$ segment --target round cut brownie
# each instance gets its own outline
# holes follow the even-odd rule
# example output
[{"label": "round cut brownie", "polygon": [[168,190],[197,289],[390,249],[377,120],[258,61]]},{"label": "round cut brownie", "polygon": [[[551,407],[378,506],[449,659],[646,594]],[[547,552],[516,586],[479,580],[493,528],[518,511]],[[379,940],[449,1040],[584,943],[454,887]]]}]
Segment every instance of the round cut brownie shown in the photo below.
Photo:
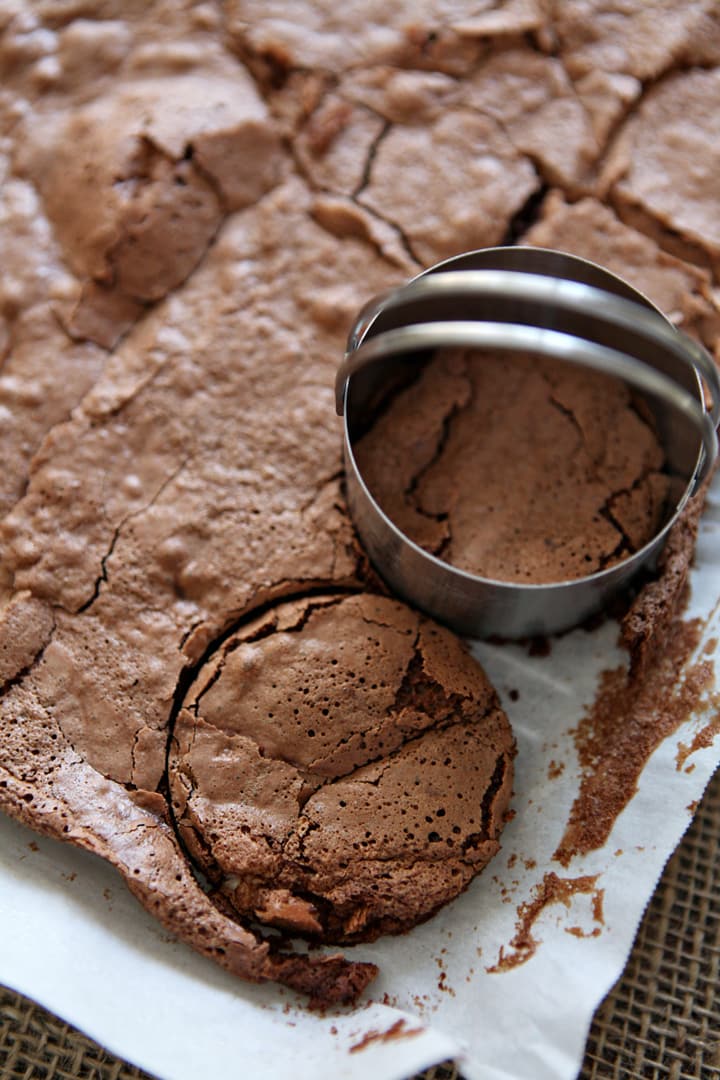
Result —
[{"label": "round cut brownie", "polygon": [[342,598],[321,596],[281,605],[229,637],[191,687],[174,728],[169,770],[174,814],[189,851],[238,912],[264,922],[333,941],[366,940],[415,925],[460,892],[495,853],[511,791],[514,746],[509,724],[487,679],[455,636],[393,600],[364,594]]}]

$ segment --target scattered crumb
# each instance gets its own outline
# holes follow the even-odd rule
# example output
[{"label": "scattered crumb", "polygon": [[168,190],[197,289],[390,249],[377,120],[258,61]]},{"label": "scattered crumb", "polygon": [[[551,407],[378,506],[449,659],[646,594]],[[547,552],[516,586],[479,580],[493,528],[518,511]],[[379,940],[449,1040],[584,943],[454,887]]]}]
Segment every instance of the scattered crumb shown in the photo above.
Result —
[{"label": "scattered crumb", "polygon": [[599,889],[592,895],[592,907],[593,919],[601,925],[605,925],[604,914],[604,903],[605,889]]},{"label": "scattered crumb", "polygon": [[353,1054],[365,1049],[366,1047],[374,1042],[388,1042],[414,1036],[420,1034],[425,1030],[421,1027],[413,1028],[408,1027],[405,1019],[401,1018],[392,1024],[390,1028],[383,1032],[379,1032],[374,1030],[368,1031],[360,1040],[349,1048],[349,1053]]},{"label": "scattered crumb", "polygon": [[[596,888],[598,874],[565,879],[559,877],[553,872],[547,872],[543,879],[534,889],[534,894],[531,899],[519,905],[517,911],[516,932],[509,944],[510,951],[506,952],[502,945],[495,965],[486,968],[487,973],[501,973],[512,969],[528,961],[535,953],[540,942],[531,932],[533,925],[544,909],[559,902],[569,909],[573,897],[578,894],[587,894],[591,896],[593,917],[596,922],[603,923],[602,902],[604,891]],[[590,936],[598,936],[593,932]],[[575,928],[569,928],[574,933]]]},{"label": "scattered crumb", "polygon": [[[676,765],[676,770],[681,771],[688,757],[698,750],[707,748],[711,746],[716,736],[720,731],[720,710],[700,731],[694,735],[692,742],[688,745],[681,742],[677,746]],[[719,695],[713,695],[713,703],[717,704],[716,699]],[[692,771],[688,767],[685,772]]]},{"label": "scattered crumb", "polygon": [[[654,664],[635,678],[623,666],[603,673],[597,697],[573,733],[582,771],[580,790],[572,807],[565,832],[552,858],[566,867],[576,855],[596,850],[605,844],[618,816],[636,792],[638,779],[648,759],[657,746],[691,716],[706,697],[714,675],[712,663],[706,660],[690,664],[690,659],[699,644],[702,627],[700,620],[677,621],[670,633],[665,651]],[[700,740],[711,739],[711,725],[697,735]]]},{"label": "scattered crumb", "polygon": [[578,938],[586,939],[589,938],[596,938],[602,933],[599,927],[592,928],[592,931],[584,931],[581,927],[575,926],[564,928],[565,932]]},{"label": "scattered crumb", "polygon": [[427,1010],[431,1005],[429,995],[424,994],[422,995],[413,995],[413,1002],[414,1006],[417,1010],[422,1012]]}]

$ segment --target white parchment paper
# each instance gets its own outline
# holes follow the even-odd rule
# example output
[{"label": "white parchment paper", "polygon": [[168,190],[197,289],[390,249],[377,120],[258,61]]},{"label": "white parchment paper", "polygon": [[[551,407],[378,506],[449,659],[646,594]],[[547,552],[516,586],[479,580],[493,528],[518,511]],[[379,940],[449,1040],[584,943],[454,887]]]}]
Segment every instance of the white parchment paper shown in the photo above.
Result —
[{"label": "white parchment paper", "polygon": [[[518,739],[513,819],[504,831],[502,852],[464,895],[425,925],[404,936],[347,951],[380,964],[381,976],[370,988],[371,999],[352,1012],[322,1017],[307,1013],[289,991],[244,985],[170,938],[137,904],[111,869],[88,854],[43,838],[0,816],[0,980],[39,1001],[116,1052],[165,1080],[188,1080],[203,1076],[270,1078],[403,1080],[426,1066],[454,1056],[468,1080],[571,1080],[580,1067],[588,1027],[596,1006],[622,971],[641,917],[665,863],[687,827],[693,810],[720,758],[720,744],[692,753],[681,770],[676,767],[678,743],[688,744],[711,717],[703,709],[657,749],[642,774],[638,793],[619,817],[605,848],[573,861],[567,871],[551,861],[578,789],[579,771],[571,731],[593,699],[600,673],[624,661],[615,644],[618,628],[609,622],[591,634],[580,630],[555,641],[549,657],[531,657],[520,646],[478,644],[474,649],[502,696]],[[598,920],[590,893],[545,908],[532,929],[538,949],[527,962],[509,971],[488,972],[514,936],[518,904],[528,900],[548,870],[569,878],[598,874],[596,891],[603,890],[603,923]],[[720,478],[716,481],[701,527],[689,614],[706,620],[701,647],[720,636]]]}]

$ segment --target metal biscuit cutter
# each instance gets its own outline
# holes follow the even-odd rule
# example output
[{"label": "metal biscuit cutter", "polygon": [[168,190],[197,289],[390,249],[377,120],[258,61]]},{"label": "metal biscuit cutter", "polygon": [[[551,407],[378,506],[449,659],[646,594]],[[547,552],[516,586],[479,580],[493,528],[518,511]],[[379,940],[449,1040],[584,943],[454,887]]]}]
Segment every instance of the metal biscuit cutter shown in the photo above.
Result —
[{"label": "metal biscuit cutter", "polygon": [[[553,250],[524,247],[500,247],[466,253],[437,264],[403,286],[370,301],[357,316],[336,381],[336,409],[344,419],[344,448],[349,509],[371,560],[390,587],[408,601],[466,636],[516,638],[558,632],[577,624],[605,606],[643,567],[652,567],[675,521],[712,467],[718,453],[717,428],[720,411],[720,378],[713,359],[700,345],[675,328],[645,297],[612,273],[591,262]],[[618,563],[581,578],[544,584],[519,584],[484,578],[459,569],[425,551],[403,534],[381,509],[362,478],[352,444],[367,426],[376,402],[401,369],[424,361],[434,350],[447,347],[529,352],[570,362],[624,379],[652,413],[671,479],[671,490],[661,528],[647,545]]]}]

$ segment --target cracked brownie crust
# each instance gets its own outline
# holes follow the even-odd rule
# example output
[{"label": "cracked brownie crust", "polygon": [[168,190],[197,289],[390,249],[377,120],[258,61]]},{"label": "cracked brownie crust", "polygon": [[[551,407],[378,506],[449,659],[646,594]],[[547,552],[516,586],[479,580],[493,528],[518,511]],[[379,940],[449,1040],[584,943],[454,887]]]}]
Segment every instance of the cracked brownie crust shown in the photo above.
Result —
[{"label": "cracked brownie crust", "polygon": [[321,597],[280,606],[230,637],[191,687],[174,728],[170,768],[174,815],[189,850],[237,911],[266,923],[332,941],[366,940],[415,925],[460,892],[495,853],[512,786],[513,742],[509,724],[486,678],[455,637],[391,599],[363,595],[344,598]]},{"label": "cracked brownie crust", "polygon": [[[353,1001],[376,969],[335,954],[292,952],[287,932],[344,942],[410,926],[462,889],[495,849],[510,783],[511,736],[483,675],[451,636],[386,598],[357,544],[343,498],[340,430],[333,414],[332,380],[352,316],[369,295],[397,284],[427,261],[521,235],[608,263],[715,349],[718,198],[697,150],[712,143],[720,30],[716,4],[601,0],[364,4],[76,0],[9,0],[0,13],[0,459],[0,806],[31,827],[97,852],[117,867],[136,896],[169,930],[244,979],[282,981],[322,1004]],[[438,385],[417,491],[431,513],[402,505],[434,546],[475,527],[461,508],[441,505],[437,429],[453,413],[445,453],[473,434],[462,427],[475,376],[455,360]],[[690,516],[668,547],[660,578],[641,594],[625,624],[638,667],[662,644],[663,627],[683,595],[695,534]],[[604,418],[582,413],[556,415],[568,448],[613,468],[612,492],[635,491],[623,458],[594,442]],[[618,532],[606,516],[588,538],[593,558],[607,559]],[[636,465],[651,487],[659,465],[643,434]],[[637,516],[632,498],[620,530],[630,536]],[[387,461],[403,468],[399,446],[386,443]],[[195,867],[203,868],[214,889],[201,888]],[[258,922],[284,932],[264,936]]]},{"label": "cracked brownie crust", "polygon": [[459,568],[490,579],[538,584],[568,580],[599,571],[640,549],[654,536],[662,517],[669,481],[661,471],[664,455],[653,431],[633,408],[628,387],[614,379],[541,358],[448,352],[432,359],[409,388],[399,392],[354,449],[360,472],[383,510],[413,541]]}]

